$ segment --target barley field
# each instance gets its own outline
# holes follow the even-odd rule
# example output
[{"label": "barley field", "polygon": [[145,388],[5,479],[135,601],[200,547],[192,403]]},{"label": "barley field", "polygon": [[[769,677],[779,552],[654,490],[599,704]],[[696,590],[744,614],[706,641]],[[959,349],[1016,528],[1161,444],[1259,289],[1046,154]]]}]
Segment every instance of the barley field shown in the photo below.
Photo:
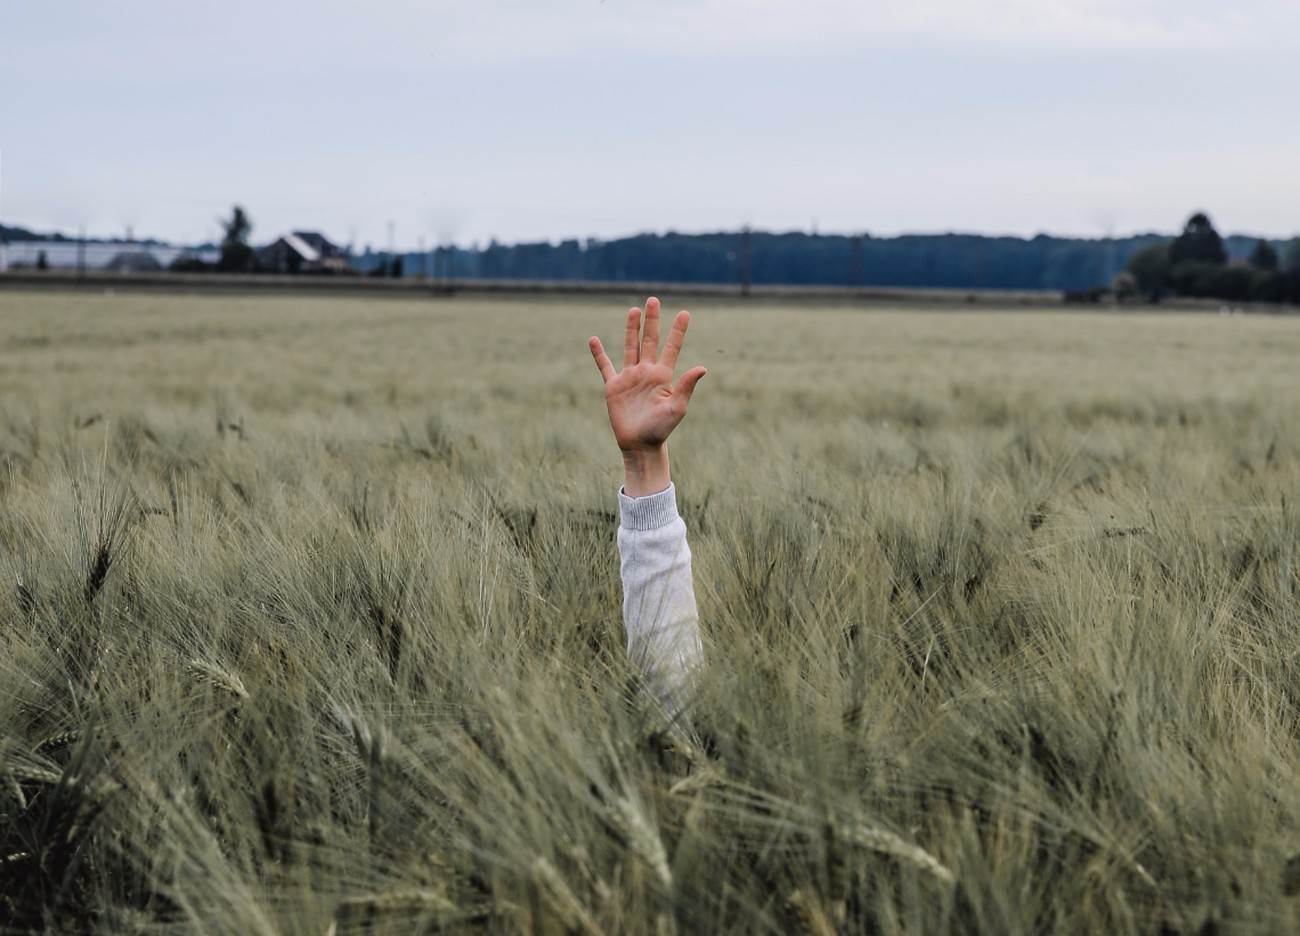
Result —
[{"label": "barley field", "polygon": [[1300,930],[1300,323],[1291,317],[859,308],[661,297],[695,313],[681,363],[710,368],[672,445],[674,479],[691,541],[707,661],[698,692],[674,725],[643,705],[623,644],[615,534],[619,464],[585,338],[596,333],[617,349],[629,296],[603,300],[290,298],[0,292],[0,932],[305,934],[392,933],[1290,933]]}]

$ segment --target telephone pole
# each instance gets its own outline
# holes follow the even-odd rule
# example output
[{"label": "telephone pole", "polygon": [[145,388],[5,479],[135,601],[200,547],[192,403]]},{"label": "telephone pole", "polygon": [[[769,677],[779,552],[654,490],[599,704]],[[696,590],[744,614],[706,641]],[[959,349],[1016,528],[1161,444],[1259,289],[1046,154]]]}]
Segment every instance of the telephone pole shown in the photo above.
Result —
[{"label": "telephone pole", "polygon": [[851,247],[848,283],[849,287],[861,287],[863,283],[863,235],[859,233],[851,236]]},{"label": "telephone pole", "polygon": [[747,225],[742,228],[742,245],[741,296],[746,297],[750,296],[751,278],[751,228]]}]

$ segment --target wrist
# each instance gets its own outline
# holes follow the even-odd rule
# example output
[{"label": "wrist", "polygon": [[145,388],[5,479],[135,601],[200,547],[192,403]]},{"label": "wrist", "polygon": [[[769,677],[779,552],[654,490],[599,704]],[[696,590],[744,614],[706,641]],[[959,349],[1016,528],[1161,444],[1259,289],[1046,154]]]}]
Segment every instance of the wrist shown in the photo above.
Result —
[{"label": "wrist", "polygon": [[631,497],[640,497],[661,492],[667,489],[671,482],[668,455],[666,443],[650,449],[623,450],[624,468],[624,493]]}]

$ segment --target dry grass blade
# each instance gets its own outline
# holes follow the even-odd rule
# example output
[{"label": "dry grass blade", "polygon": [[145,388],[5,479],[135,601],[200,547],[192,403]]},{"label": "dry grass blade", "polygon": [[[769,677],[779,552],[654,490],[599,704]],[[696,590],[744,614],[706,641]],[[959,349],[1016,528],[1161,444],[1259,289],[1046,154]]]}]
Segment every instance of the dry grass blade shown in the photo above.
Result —
[{"label": "dry grass blade", "polygon": [[218,664],[195,657],[186,663],[185,669],[190,676],[200,682],[228,693],[241,700],[247,700],[249,695],[241,678],[231,670]]},{"label": "dry grass blade", "polygon": [[956,879],[953,873],[925,849],[907,842],[893,832],[862,822],[842,828],[841,834],[845,840],[878,853],[888,855],[907,862],[927,872],[946,885],[953,885]]},{"label": "dry grass blade", "polygon": [[589,912],[577,898],[551,863],[545,857],[538,857],[532,864],[533,873],[547,901],[557,913],[566,928],[584,933],[588,936],[602,936],[603,932]]}]

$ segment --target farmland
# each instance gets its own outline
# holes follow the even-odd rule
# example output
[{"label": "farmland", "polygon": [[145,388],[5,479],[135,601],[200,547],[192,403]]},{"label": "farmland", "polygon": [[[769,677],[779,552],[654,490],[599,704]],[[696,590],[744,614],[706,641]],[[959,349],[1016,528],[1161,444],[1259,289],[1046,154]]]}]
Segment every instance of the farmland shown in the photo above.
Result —
[{"label": "farmland", "polygon": [[1300,924],[1300,324],[1291,317],[869,308],[662,296],[695,314],[681,363],[710,368],[671,444],[678,499],[689,530],[708,663],[684,723],[668,727],[641,703],[623,648],[615,527],[619,462],[585,340],[595,333],[617,349],[626,306],[644,298],[372,299],[2,292],[0,316],[0,930],[275,933],[536,932],[1295,932]]}]

